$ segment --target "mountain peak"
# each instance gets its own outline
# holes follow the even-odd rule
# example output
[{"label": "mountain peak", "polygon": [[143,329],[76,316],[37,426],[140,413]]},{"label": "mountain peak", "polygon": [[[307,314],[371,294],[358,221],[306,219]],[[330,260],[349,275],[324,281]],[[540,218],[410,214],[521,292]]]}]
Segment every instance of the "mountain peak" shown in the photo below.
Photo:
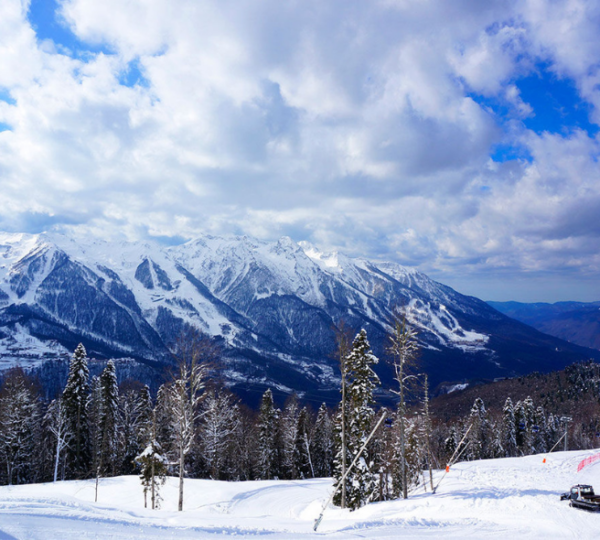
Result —
[{"label": "mountain peak", "polygon": [[[418,329],[423,359],[433,383],[469,377],[494,377],[560,367],[582,354],[569,345],[534,332],[505,317],[480,300],[464,296],[416,271],[394,263],[351,258],[336,252],[324,252],[307,242],[296,243],[288,236],[269,243],[246,236],[202,236],[184,244],[168,247],[147,242],[113,242],[92,238],[72,238],[57,234],[25,235],[0,233],[0,364],[25,361],[32,365],[63,354],[83,341],[92,356],[129,357],[145,362],[171,362],[170,346],[189,325],[198,328],[221,344],[226,381],[233,385],[273,386],[293,391],[334,392],[337,366],[331,355],[335,347],[335,329],[342,321],[356,332],[364,327],[377,355],[384,356],[396,306],[401,306],[410,324]],[[523,335],[530,336],[526,365],[520,358]],[[387,369],[382,362],[382,378]]]}]

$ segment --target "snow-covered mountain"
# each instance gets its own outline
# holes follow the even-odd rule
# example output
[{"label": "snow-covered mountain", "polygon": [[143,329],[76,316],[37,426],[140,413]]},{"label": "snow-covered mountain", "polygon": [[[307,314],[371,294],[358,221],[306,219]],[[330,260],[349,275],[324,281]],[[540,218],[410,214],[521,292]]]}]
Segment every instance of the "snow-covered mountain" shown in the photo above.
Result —
[{"label": "snow-covered mountain", "polygon": [[[418,272],[393,263],[350,258],[338,253],[323,253],[307,243],[296,244],[286,236],[273,244],[246,237],[203,237],[172,248],[144,243],[110,243],[93,238],[82,242],[56,234],[1,234],[0,239],[0,365],[9,366],[18,361],[25,366],[68,355],[81,340],[96,357],[128,357],[154,365],[170,362],[170,347],[187,324],[195,325],[217,340],[223,352],[223,377],[240,390],[257,391],[266,384],[285,392],[300,391],[320,400],[336,393],[337,367],[334,357],[334,326],[343,320],[352,329],[366,328],[376,353],[383,356],[393,309],[402,306],[409,321],[417,328],[422,348],[421,368],[429,372],[433,384],[479,377],[487,378],[559,368],[574,360],[590,356],[590,351],[554,339],[508,318],[476,298],[464,296]],[[384,381],[390,382],[390,369],[383,361],[378,369]]]}]

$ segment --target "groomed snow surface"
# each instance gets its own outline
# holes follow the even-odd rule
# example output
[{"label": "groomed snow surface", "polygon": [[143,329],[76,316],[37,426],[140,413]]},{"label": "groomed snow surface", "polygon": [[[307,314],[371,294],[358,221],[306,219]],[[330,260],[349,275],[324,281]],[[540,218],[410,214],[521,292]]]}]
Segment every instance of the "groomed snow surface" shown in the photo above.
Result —
[{"label": "groomed snow surface", "polygon": [[94,481],[76,481],[0,488],[0,540],[25,539],[187,539],[222,538],[226,536],[266,537],[275,539],[332,538],[532,538],[600,538],[600,514],[573,509],[558,499],[574,483],[590,483],[600,492],[600,462],[576,472],[578,463],[595,451],[575,451],[526,457],[460,463],[453,467],[440,486],[436,495],[419,489],[406,500],[371,504],[355,512],[329,507],[317,533],[312,530],[313,523],[331,492],[331,481],[327,479],[299,481],[264,481],[229,483],[206,480],[186,480],[184,512],[177,512],[177,480],[170,477],[161,490],[164,499],[161,511],[144,510],[142,491],[137,477],[123,477],[100,480],[99,503],[94,503]]}]

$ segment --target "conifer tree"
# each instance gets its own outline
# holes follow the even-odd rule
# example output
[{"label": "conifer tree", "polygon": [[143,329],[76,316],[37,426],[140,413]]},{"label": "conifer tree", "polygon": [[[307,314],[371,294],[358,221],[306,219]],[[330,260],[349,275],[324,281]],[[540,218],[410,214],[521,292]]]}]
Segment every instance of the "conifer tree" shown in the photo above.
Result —
[{"label": "conifer tree", "polygon": [[[347,448],[349,456],[354,459],[368,436],[374,416],[373,401],[373,392],[380,380],[371,367],[378,362],[377,357],[372,354],[365,329],[358,333],[353,342],[352,349],[347,357],[348,373],[348,384],[347,391],[350,407]],[[346,478],[346,503],[349,508],[356,509],[375,499],[378,493],[377,474],[371,470],[372,463],[368,462],[368,453],[361,457]],[[335,475],[336,481],[341,478],[340,455],[336,461]],[[335,502],[339,504],[339,498]]]},{"label": "conifer tree", "polygon": [[257,477],[261,479],[270,479],[277,475],[277,452],[275,435],[278,417],[278,414],[274,406],[272,392],[268,388],[264,393],[261,402],[258,420],[257,433],[257,448],[256,469]]},{"label": "conifer tree", "polygon": [[62,395],[62,402],[64,407],[68,431],[73,435],[67,450],[67,466],[70,478],[82,478],[88,474],[90,463],[90,442],[87,409],[87,405],[89,394],[89,371],[87,361],[87,355],[83,345],[79,343],[72,357],[70,364],[67,382]]},{"label": "conifer tree", "polygon": [[99,379],[100,385],[100,409],[98,429],[98,447],[99,457],[97,461],[98,465],[97,475],[114,475],[117,464],[118,444],[118,433],[119,411],[118,403],[119,397],[115,365],[113,361],[109,360]]},{"label": "conifer tree", "polygon": [[160,507],[161,498],[159,494],[159,488],[166,482],[166,477],[168,460],[162,453],[161,445],[156,439],[156,425],[155,418],[153,418],[152,427],[148,443],[142,453],[134,459],[140,468],[140,479],[143,487],[144,499],[144,507],[147,508],[147,494],[149,490],[151,494],[151,508],[155,509]]},{"label": "conifer tree", "polygon": [[514,408],[511,398],[507,396],[503,409],[500,433],[500,444],[502,448],[504,457],[512,457],[517,455],[516,424]]},{"label": "conifer tree", "polygon": [[1,466],[0,471],[4,471],[6,483],[10,485],[33,482],[37,479],[36,449],[40,446],[41,434],[39,428],[41,413],[38,398],[26,376],[21,368],[13,368],[6,374],[0,395],[0,460]]},{"label": "conifer tree", "polygon": [[325,402],[320,407],[318,411],[313,433],[311,444],[311,451],[315,473],[315,477],[328,477],[332,475],[333,469],[333,426]]},{"label": "conifer tree", "polygon": [[226,468],[229,479],[236,480],[248,480],[253,478],[256,470],[255,457],[256,459],[256,434],[255,430],[256,426],[255,419],[253,412],[243,405],[237,403],[235,412],[236,418],[235,429],[231,435],[226,454]]},{"label": "conifer tree", "polygon": [[535,453],[543,453],[548,451],[547,442],[547,424],[544,410],[542,406],[538,406],[535,411],[534,415],[533,438],[533,445]]},{"label": "conifer tree", "polygon": [[171,453],[174,443],[174,437],[171,412],[172,408],[172,396],[170,384],[164,384],[159,387],[156,398],[156,439],[165,453]]},{"label": "conifer tree", "polygon": [[470,419],[472,427],[469,433],[469,437],[470,445],[468,451],[469,458],[474,460],[490,458],[490,449],[491,445],[490,434],[490,427],[487,412],[484,404],[482,398],[476,398],[472,407],[470,415]]},{"label": "conifer tree", "polygon": [[528,455],[528,448],[530,447],[529,440],[529,434],[526,415],[523,403],[520,399],[516,404],[514,409],[515,415],[515,420],[516,438],[518,453],[521,455]]},{"label": "conifer tree", "polygon": [[536,425],[535,418],[535,406],[531,397],[529,396],[524,400],[523,405],[526,422],[527,439],[527,443],[526,454],[530,455],[535,453],[534,440],[534,430]]},{"label": "conifer tree", "polygon": [[455,453],[457,449],[460,439],[459,433],[456,425],[452,424],[450,427],[448,436],[445,438],[443,446],[444,455],[444,459],[447,463]]},{"label": "conifer tree", "polygon": [[154,413],[152,399],[149,387],[145,384],[139,391],[136,402],[136,435],[139,448],[145,448],[152,438],[154,430]]}]

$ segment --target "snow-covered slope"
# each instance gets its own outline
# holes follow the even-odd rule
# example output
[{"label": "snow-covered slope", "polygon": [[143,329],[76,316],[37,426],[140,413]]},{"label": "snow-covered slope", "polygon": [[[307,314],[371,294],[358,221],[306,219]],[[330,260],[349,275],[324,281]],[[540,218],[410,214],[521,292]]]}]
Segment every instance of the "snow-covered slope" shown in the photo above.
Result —
[{"label": "snow-covered slope", "polygon": [[[570,361],[587,356],[584,351],[538,333],[499,314],[482,301],[462,295],[416,271],[394,263],[352,259],[337,253],[323,253],[310,244],[297,244],[285,237],[271,244],[247,237],[223,237],[205,236],[176,247],[164,247],[148,243],[110,243],[96,239],[81,241],[55,234],[0,234],[0,368],[19,362],[26,365],[38,364],[47,358],[64,357],[82,340],[93,356],[130,357],[146,362],[169,362],[171,346],[186,325],[194,325],[222,344],[226,380],[239,386],[271,385],[284,391],[312,392],[320,399],[335,394],[336,363],[331,356],[334,346],[334,326],[343,320],[352,329],[366,328],[376,353],[382,356],[393,312],[399,305],[418,332],[423,351],[423,363],[433,383],[470,377],[493,377],[562,367]],[[390,377],[383,363],[380,368],[384,381]]]},{"label": "snow-covered slope", "polygon": [[[317,533],[311,529],[332,489],[331,480],[224,482],[205,480],[185,480],[184,512],[177,512],[177,480],[170,477],[161,491],[163,501],[161,510],[144,509],[142,490],[137,477],[122,477],[100,480],[98,503],[94,503],[94,480],[50,484],[0,487],[0,539],[65,540],[87,538],[130,540],[135,539],[201,539],[263,536],[275,539],[329,538],[340,539],[359,537],[379,539],[414,538],[498,538],[557,539],[568,538],[597,539],[600,516],[571,508],[558,497],[576,483],[589,483],[600,489],[600,463],[590,465],[578,473],[576,465],[593,451],[576,451],[534,456],[460,463],[452,467],[435,495],[420,488],[411,493],[409,499],[370,504],[354,512],[329,506]],[[435,471],[435,482],[441,477],[441,471]]]}]

